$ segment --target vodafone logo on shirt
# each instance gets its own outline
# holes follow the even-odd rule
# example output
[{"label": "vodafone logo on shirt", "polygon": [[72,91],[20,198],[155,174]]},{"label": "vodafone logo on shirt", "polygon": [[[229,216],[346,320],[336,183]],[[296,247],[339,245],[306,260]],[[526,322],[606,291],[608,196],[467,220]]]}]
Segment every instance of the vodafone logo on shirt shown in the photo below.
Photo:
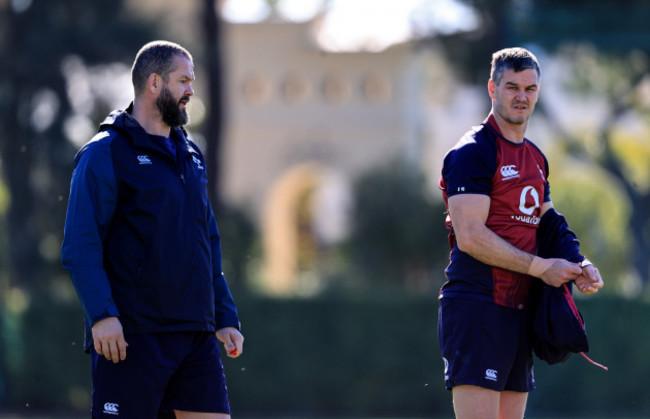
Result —
[{"label": "vodafone logo on shirt", "polygon": [[516,165],[505,165],[500,168],[500,172],[502,176],[502,181],[508,180],[520,177],[519,171],[516,169]]},{"label": "vodafone logo on shirt", "polygon": [[[533,186],[526,186],[522,191],[520,198],[520,204],[519,208],[521,212],[527,215],[532,215],[537,208],[540,208],[540,199],[538,193]],[[532,200],[532,205],[527,205],[527,199],[529,195]]]},{"label": "vodafone logo on shirt", "polygon": [[511,216],[512,219],[529,224],[538,225],[541,219],[534,214],[536,209],[540,208],[540,199],[539,194],[533,186],[527,186],[522,189],[520,197],[519,208],[520,212],[526,215],[515,215]]}]

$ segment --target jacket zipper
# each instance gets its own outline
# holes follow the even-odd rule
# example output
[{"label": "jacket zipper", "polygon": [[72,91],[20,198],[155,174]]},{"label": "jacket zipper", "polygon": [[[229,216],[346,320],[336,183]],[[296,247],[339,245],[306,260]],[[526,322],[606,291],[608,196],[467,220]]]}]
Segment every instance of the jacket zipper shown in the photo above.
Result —
[{"label": "jacket zipper", "polygon": [[[167,153],[159,150],[155,148],[151,149],[150,147],[146,147],[157,153],[163,155],[165,159],[172,162],[172,166],[176,169],[177,174],[182,184],[185,185],[186,183],[185,177],[183,172],[182,170],[182,166]],[[176,153],[177,153],[177,157],[178,159],[178,154],[179,152],[177,148]]]}]

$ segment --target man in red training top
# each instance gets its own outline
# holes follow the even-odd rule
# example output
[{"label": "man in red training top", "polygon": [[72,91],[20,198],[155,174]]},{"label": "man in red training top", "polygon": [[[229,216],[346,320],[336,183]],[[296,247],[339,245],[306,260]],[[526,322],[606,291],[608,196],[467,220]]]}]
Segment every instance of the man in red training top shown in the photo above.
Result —
[{"label": "man in red training top", "polygon": [[582,293],[593,294],[604,285],[598,270],[577,251],[572,260],[556,258],[545,259],[535,256],[537,234],[543,217],[563,241],[578,243],[561,215],[553,209],[548,180],[548,163],[542,152],[525,137],[528,121],[539,98],[541,71],[536,57],[524,48],[509,48],[493,53],[488,92],[492,102],[492,110],[485,121],[465,134],[445,156],[440,184],[448,212],[447,225],[450,230],[450,263],[445,272],[448,280],[441,288],[438,334],[445,367],[446,388],[451,389],[456,418],[523,418],[528,392],[534,389],[532,350],[532,332],[527,311],[532,280],[536,277],[555,287],[573,280]]}]

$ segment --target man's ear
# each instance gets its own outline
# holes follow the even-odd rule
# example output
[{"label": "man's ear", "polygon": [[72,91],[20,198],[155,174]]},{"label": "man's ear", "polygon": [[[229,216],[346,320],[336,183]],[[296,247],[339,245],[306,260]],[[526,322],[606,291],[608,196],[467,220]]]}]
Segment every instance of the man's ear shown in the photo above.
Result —
[{"label": "man's ear", "polygon": [[487,86],[488,90],[488,95],[489,93],[490,98],[494,99],[495,97],[495,84],[493,80],[491,78],[488,82]]},{"label": "man's ear", "polygon": [[157,95],[162,86],[162,79],[158,74],[154,73],[150,74],[147,80],[147,88],[152,94]]}]

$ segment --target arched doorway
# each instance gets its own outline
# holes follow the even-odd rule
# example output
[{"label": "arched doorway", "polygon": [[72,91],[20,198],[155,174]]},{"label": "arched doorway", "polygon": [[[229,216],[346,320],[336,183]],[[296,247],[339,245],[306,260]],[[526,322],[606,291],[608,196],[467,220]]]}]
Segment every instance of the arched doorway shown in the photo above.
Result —
[{"label": "arched doorway", "polygon": [[290,169],[276,181],[270,191],[264,213],[262,230],[264,250],[264,266],[262,274],[262,284],[265,290],[273,294],[284,295],[299,292],[314,293],[319,287],[319,261],[323,245],[343,238],[346,225],[345,213],[349,202],[348,189],[342,178],[321,165],[314,163],[305,163]]}]

